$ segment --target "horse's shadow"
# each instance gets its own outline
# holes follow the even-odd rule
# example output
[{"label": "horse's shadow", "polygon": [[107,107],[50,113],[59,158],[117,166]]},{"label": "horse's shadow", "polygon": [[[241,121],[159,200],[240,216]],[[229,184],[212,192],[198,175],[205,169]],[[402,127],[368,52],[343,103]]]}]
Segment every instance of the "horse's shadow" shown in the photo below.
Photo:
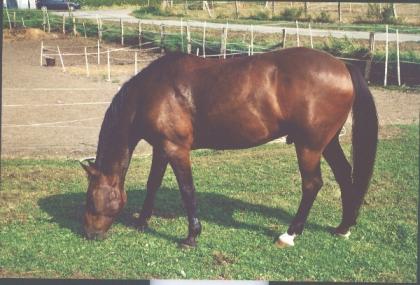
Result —
[{"label": "horse's shadow", "polygon": [[[294,217],[291,214],[280,208],[274,208],[258,204],[253,204],[219,194],[213,193],[203,193],[197,192],[198,206],[198,215],[201,220],[223,226],[231,228],[250,230],[261,232],[274,238],[279,234],[278,230],[274,230],[266,224],[255,224],[238,221],[234,218],[234,212],[238,210],[244,212],[253,212],[268,218],[273,218],[279,223],[288,225]],[[38,201],[39,207],[53,217],[53,221],[59,224],[61,227],[70,229],[73,233],[83,236],[82,219],[86,194],[84,193],[69,193],[49,196]],[[173,219],[186,216],[181,200],[179,191],[174,189],[164,188],[159,189],[156,199],[153,215],[165,219]],[[141,191],[127,191],[128,201],[124,209],[115,222],[130,227],[135,227],[135,217],[132,215],[141,209],[146,193],[144,189]],[[180,241],[173,236],[164,234],[149,227],[146,232],[173,241]],[[307,223],[306,228],[317,230],[328,230],[325,226],[311,223]],[[180,237],[186,233],[179,233]],[[185,229],[187,232],[187,223]]]}]

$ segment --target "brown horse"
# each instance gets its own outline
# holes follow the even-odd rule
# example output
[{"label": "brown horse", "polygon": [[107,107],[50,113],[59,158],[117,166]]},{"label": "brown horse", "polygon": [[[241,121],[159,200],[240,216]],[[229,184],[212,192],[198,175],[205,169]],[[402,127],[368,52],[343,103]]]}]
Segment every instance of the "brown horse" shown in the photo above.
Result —
[{"label": "brown horse", "polygon": [[[304,48],[292,48],[276,52],[225,60],[215,59],[206,59],[184,54],[169,54],[155,61],[123,85],[112,101],[106,113],[100,132],[96,160],[86,165],[82,164],[88,175],[87,207],[84,216],[84,228],[88,238],[104,238],[105,234],[127,201],[124,186],[125,177],[133,151],[139,140],[143,139],[153,146],[152,164],[147,184],[147,193],[138,223],[139,230],[145,228],[151,216],[156,192],[160,187],[168,162],[174,170],[188,217],[189,229],[187,238],[182,241],[181,245],[196,246],[196,237],[201,233],[201,226],[196,214],[197,205],[190,161],[190,150],[202,148],[221,149],[236,149],[254,147],[283,136],[287,136],[287,141],[295,145],[302,182],[302,199],[296,215],[286,233],[279,237],[278,246],[291,246],[296,235],[301,234],[312,204],[323,183],[320,168],[320,160],[323,155],[331,167],[341,190],[343,213],[341,224],[334,230],[336,234],[348,236],[350,227],[354,225],[372,174],[376,151],[378,131],[377,114],[373,98],[364,79],[358,70],[323,52]],[[353,169],[347,160],[339,143],[338,135],[353,107],[352,143],[353,147]]]}]

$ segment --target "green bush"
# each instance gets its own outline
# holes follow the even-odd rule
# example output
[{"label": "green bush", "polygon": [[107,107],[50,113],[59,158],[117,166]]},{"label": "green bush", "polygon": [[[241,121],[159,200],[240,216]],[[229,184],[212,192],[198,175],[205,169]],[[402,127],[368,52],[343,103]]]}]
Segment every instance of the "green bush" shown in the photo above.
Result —
[{"label": "green bush", "polygon": [[315,22],[324,23],[332,23],[333,21],[329,13],[325,12],[326,11],[321,11],[321,13],[315,18]]},{"label": "green bush", "polygon": [[379,4],[369,4],[368,7],[367,16],[367,20],[365,17],[359,16],[357,21],[355,22],[358,23],[372,23],[393,24],[400,24],[403,22],[402,19],[397,19],[393,13],[393,9],[391,5],[387,6],[386,6],[381,10]]},{"label": "green bush", "polygon": [[301,17],[303,13],[303,9],[301,8],[286,8],[281,14],[279,18],[279,19],[288,21],[292,21],[299,20]]},{"label": "green bush", "polygon": [[265,11],[259,11],[255,14],[250,15],[250,16],[246,18],[248,19],[257,20],[268,20],[270,17],[269,13],[266,9]]},{"label": "green bush", "polygon": [[365,47],[353,42],[346,37],[341,39],[330,37],[325,41],[323,42],[321,46],[316,48],[322,49],[327,52],[336,56],[349,57],[357,58],[361,59],[365,58],[368,54],[369,50]]},{"label": "green bush", "polygon": [[151,5],[152,6],[148,6],[142,7],[132,12],[136,15],[139,16],[149,15],[160,16],[170,16],[172,15],[169,10],[163,9],[159,6]]}]

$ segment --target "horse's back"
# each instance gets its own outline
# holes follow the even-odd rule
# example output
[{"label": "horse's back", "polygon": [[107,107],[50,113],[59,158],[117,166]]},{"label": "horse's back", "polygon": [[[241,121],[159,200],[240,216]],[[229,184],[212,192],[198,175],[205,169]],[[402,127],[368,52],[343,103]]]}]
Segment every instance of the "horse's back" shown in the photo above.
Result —
[{"label": "horse's back", "polygon": [[352,91],[351,80],[344,64],[331,56],[322,52],[301,48],[295,48],[264,54],[227,60],[207,60],[191,56],[177,55],[164,59],[155,73],[155,79],[150,82],[159,80],[149,96],[149,112],[153,114],[149,119],[156,122],[160,122],[157,131],[180,140],[186,140],[192,147],[229,148],[250,147],[287,134],[296,128],[307,129],[340,123],[347,115],[351,105]]}]

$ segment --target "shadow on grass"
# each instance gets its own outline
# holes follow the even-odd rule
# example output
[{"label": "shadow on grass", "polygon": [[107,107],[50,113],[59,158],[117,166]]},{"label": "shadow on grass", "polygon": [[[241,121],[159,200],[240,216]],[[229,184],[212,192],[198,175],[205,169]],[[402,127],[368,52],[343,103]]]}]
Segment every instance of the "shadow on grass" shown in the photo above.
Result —
[{"label": "shadow on grass", "polygon": [[[203,193],[197,192],[198,204],[198,216],[201,220],[230,228],[250,230],[262,232],[269,236],[276,238],[280,232],[272,230],[265,224],[253,224],[236,221],[233,216],[235,211],[252,212],[268,218],[274,218],[281,223],[288,225],[294,217],[281,208],[274,208],[261,205],[256,205],[219,194],[213,193]],[[79,236],[83,236],[82,219],[86,194],[84,193],[69,193],[50,196],[38,201],[39,207],[53,217],[54,221],[62,227],[67,228]],[[159,189],[156,199],[154,212],[153,216],[165,219],[173,219],[186,216],[185,211],[182,205],[179,191],[175,189],[164,188]],[[135,219],[132,214],[139,212],[146,194],[145,190],[127,190],[128,201],[124,209],[113,224],[119,223],[129,227],[135,227]],[[149,227],[145,232],[176,242],[180,241],[176,237],[159,232]],[[306,227],[308,229],[325,231],[329,228],[324,226],[307,222]],[[187,233],[188,226],[185,221],[185,232],[175,234],[179,237]]]}]

